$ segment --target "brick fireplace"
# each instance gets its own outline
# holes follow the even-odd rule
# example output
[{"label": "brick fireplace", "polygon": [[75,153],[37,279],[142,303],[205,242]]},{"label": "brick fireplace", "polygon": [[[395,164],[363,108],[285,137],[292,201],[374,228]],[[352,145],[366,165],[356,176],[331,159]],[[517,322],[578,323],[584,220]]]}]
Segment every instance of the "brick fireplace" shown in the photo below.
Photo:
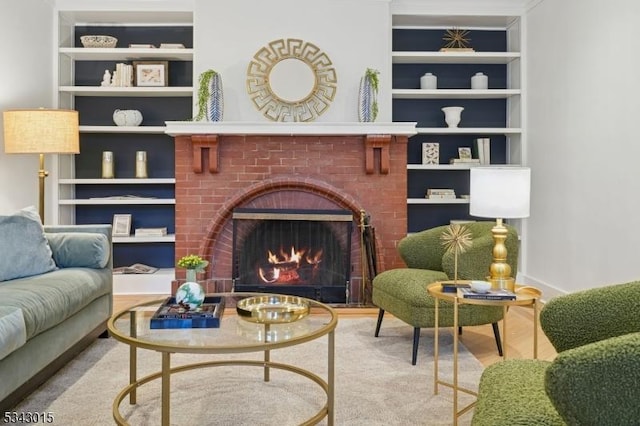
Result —
[{"label": "brick fireplace", "polygon": [[[175,139],[176,213],[176,259],[188,254],[198,254],[211,263],[199,280],[209,292],[232,291],[232,272],[233,211],[239,209],[290,209],[340,210],[352,212],[354,220],[351,242],[351,274],[348,303],[363,303],[365,297],[362,293],[362,255],[360,235],[360,218],[363,213],[369,216],[371,226],[375,227],[378,265],[378,271],[403,265],[396,251],[397,242],[407,233],[406,176],[407,138],[415,132],[414,123],[259,123],[209,123],[167,122],[167,132]],[[173,293],[184,276],[184,271],[178,269],[172,288]]]}]

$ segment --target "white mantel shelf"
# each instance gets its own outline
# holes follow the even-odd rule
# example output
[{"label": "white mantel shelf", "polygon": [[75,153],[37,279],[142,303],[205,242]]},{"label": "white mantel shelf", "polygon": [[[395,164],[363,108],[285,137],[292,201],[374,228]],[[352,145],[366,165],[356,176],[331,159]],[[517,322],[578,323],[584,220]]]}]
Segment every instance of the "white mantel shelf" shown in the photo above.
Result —
[{"label": "white mantel shelf", "polygon": [[209,122],[167,121],[165,133],[173,137],[177,140],[187,138],[191,140],[194,173],[203,173],[203,150],[208,151],[209,159],[209,173],[218,173],[219,157],[219,137],[226,135],[257,136],[289,136],[294,138],[298,136],[363,136],[365,148],[365,169],[367,174],[373,174],[375,170],[374,151],[379,150],[380,156],[379,173],[388,175],[390,168],[390,154],[389,145],[396,136],[407,138],[417,133],[415,122],[359,123],[350,122],[330,123],[280,122]]},{"label": "white mantel shelf", "polygon": [[412,136],[417,133],[415,122],[387,122],[383,123],[335,122],[315,122],[311,123],[303,122],[202,122],[180,121],[167,121],[165,133],[172,136],[195,135],[213,134],[218,135],[323,135],[331,136],[340,135],[393,135]]}]

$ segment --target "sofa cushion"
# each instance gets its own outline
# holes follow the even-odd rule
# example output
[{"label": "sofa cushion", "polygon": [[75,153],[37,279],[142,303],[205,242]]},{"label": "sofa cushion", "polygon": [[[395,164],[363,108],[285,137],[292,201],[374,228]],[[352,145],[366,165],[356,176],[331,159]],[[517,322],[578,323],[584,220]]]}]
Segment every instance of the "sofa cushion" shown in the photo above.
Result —
[{"label": "sofa cushion", "polygon": [[53,253],[53,258],[58,267],[63,268],[74,267],[103,268],[107,266],[111,250],[108,238],[104,234],[94,233],[62,232],[58,233],[45,233]]},{"label": "sofa cushion", "polygon": [[55,326],[78,312],[97,298],[111,293],[112,278],[110,269],[74,268],[63,268],[48,273],[30,277],[17,279],[0,283],[0,306],[13,306],[21,308],[23,312],[27,335],[27,340],[38,334]]},{"label": "sofa cushion", "polygon": [[51,271],[56,269],[56,265],[52,257],[52,252],[44,233],[43,227],[35,207],[28,207],[15,214],[7,216],[0,216],[0,255],[0,281],[36,275]]},{"label": "sofa cushion", "polygon": [[20,308],[9,306],[0,306],[0,360],[1,360],[14,351],[26,343],[26,329],[23,314]]}]

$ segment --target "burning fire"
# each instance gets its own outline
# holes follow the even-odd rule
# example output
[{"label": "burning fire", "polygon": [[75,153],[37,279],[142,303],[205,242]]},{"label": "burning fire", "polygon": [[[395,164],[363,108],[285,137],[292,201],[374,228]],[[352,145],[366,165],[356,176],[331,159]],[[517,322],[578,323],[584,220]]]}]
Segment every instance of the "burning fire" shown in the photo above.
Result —
[{"label": "burning fire", "polygon": [[310,282],[317,272],[319,265],[322,261],[323,250],[321,249],[314,253],[310,250],[302,249],[297,250],[293,245],[288,253],[281,248],[278,254],[274,254],[271,250],[268,250],[266,265],[258,267],[258,276],[265,282],[271,284],[297,284]]}]

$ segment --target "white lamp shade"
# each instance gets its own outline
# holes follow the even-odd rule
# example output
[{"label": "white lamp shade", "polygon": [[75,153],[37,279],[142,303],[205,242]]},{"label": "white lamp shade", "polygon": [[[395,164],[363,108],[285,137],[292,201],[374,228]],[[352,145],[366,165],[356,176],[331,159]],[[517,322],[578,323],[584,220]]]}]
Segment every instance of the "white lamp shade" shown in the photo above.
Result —
[{"label": "white lamp shade", "polygon": [[78,112],[73,110],[47,109],[25,109],[3,111],[5,153],[34,153],[38,154],[79,153],[79,121]]},{"label": "white lamp shade", "polygon": [[470,171],[470,215],[479,217],[494,218],[524,218],[530,215],[530,169],[526,167],[507,166],[501,167],[491,167],[473,167]]}]

